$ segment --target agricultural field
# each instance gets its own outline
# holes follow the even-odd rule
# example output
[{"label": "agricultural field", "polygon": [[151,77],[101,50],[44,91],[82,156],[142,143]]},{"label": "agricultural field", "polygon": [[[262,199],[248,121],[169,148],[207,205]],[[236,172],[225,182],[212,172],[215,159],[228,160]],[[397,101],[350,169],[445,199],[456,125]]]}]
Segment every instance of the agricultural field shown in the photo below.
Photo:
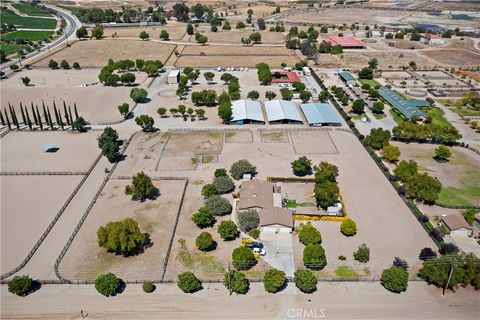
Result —
[{"label": "agricultural field", "polygon": [[399,147],[401,152],[400,160],[413,160],[417,162],[420,170],[438,178],[442,183],[443,187],[437,202],[446,205],[474,205],[479,203],[480,199],[480,173],[478,169],[478,165],[479,159],[477,154],[467,149],[456,147],[451,147],[452,156],[449,162],[445,163],[439,163],[433,159],[435,149],[438,145],[412,143],[408,144],[397,142],[392,143]]},{"label": "agricultural field", "polygon": [[[31,40],[32,41],[47,39],[54,34],[50,31],[15,31],[6,34],[2,34],[0,37],[1,42],[2,41],[13,41],[17,39],[22,39],[27,41]],[[3,43],[2,45],[2,50],[3,48]]]},{"label": "agricultural field", "polygon": [[2,9],[0,15],[2,23],[15,25],[17,28],[40,29],[55,29],[57,24],[57,20],[53,19],[23,17],[16,14],[11,11],[6,9]]},{"label": "agricultural field", "polygon": [[36,16],[52,16],[52,14],[47,10],[38,6],[26,3],[15,3],[11,5],[20,12],[27,15]]},{"label": "agricultural field", "polygon": [[[472,67],[477,67],[480,59],[480,54],[467,50],[430,50],[421,52],[421,56],[422,55],[431,59],[443,65],[453,66]],[[417,61],[417,66],[419,65]]]},{"label": "agricultural field", "polygon": [[2,42],[1,47],[1,48],[7,56],[18,51],[18,50],[23,49],[27,47],[26,45],[8,44],[3,44]]},{"label": "agricultural field", "polygon": [[[72,63],[76,60],[81,66],[90,67],[103,67],[111,57],[115,61],[123,59],[131,59],[158,60],[165,62],[175,48],[175,45],[166,44],[147,41],[125,40],[118,39],[114,40],[106,39],[101,40],[84,40],[75,42],[69,47],[58,51],[51,56],[36,63],[40,66],[47,66],[50,59],[53,59],[57,61],[66,60]],[[90,52],[86,56],[84,52]]]}]

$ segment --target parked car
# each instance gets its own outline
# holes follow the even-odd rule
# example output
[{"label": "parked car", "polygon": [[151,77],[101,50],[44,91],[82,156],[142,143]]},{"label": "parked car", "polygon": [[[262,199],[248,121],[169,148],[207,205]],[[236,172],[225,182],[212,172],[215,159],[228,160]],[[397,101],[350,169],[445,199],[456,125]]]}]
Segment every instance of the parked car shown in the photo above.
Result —
[{"label": "parked car", "polygon": [[266,255],[266,251],[264,249],[260,248],[253,248],[253,253],[256,254],[254,253],[261,255],[259,256],[263,256]]},{"label": "parked car", "polygon": [[263,244],[261,242],[253,241],[255,242],[247,243],[245,245],[246,247],[253,248],[263,248]]}]

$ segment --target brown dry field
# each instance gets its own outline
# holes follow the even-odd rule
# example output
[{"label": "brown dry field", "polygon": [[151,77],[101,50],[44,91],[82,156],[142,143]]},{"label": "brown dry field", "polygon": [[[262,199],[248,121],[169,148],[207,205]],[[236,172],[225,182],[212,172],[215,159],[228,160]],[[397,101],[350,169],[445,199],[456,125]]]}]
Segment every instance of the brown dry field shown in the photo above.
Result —
[{"label": "brown dry field", "polygon": [[18,266],[28,254],[65,202],[83,176],[0,176],[1,212],[1,274],[8,272]]},{"label": "brown dry field", "polygon": [[71,63],[76,62],[85,67],[103,67],[111,57],[113,60],[130,59],[158,60],[165,62],[175,48],[175,45],[149,41],[113,39],[106,38],[101,40],[84,40],[75,42],[68,48],[59,51],[54,54],[39,61],[36,65],[43,66],[47,66],[50,59],[53,59],[57,61],[66,60]]},{"label": "brown dry field", "polygon": [[216,132],[198,131],[196,132],[172,132],[168,141],[162,153],[164,155],[182,155],[186,153],[199,154],[216,154],[220,152],[222,147],[222,132]]},{"label": "brown dry field", "polygon": [[[69,131],[65,132],[57,132],[46,131],[42,132],[11,132],[1,139],[1,172],[24,172],[28,171],[39,172],[43,171],[80,172],[86,172],[100,153],[100,151],[97,146],[97,138],[100,132],[73,133]],[[41,146],[46,143],[51,143],[57,146],[59,150],[55,152],[43,152]]]},{"label": "brown dry field", "polygon": [[3,97],[1,103],[2,108],[8,107],[8,102],[17,110],[17,117],[20,113],[20,102],[29,108],[30,116],[32,121],[31,103],[38,106],[43,119],[42,100],[45,101],[45,105],[50,107],[50,112],[53,112],[53,101],[55,101],[56,105],[61,111],[63,116],[63,101],[72,108],[72,114],[74,111],[74,104],[76,104],[79,115],[92,124],[122,120],[123,118],[118,111],[117,106],[127,101],[132,109],[133,104],[129,96],[131,87],[108,87],[100,85],[85,87],[55,87],[51,88],[33,87],[6,87],[1,90]]},{"label": "brown dry field", "polygon": [[461,76],[465,76],[474,80],[478,82],[480,82],[480,72],[476,71],[469,71],[459,70],[455,70],[455,72],[454,73]]},{"label": "brown dry field", "polygon": [[321,11],[317,10],[313,12],[294,14],[287,16],[288,21],[295,22],[318,23],[330,23],[339,24],[339,21],[349,24],[353,22],[357,23],[360,22],[370,22],[388,18],[392,19],[406,15],[406,13],[401,11],[376,10],[349,8],[345,8],[340,10],[336,9],[322,9]]},{"label": "brown dry field", "polygon": [[397,68],[408,65],[410,61],[414,60],[416,63],[418,68],[428,68],[432,67],[436,64],[415,52],[375,52],[360,50],[362,51],[349,51],[339,55],[320,54],[318,58],[319,67],[324,68],[339,68],[337,67],[352,69],[359,69],[367,65],[369,60],[373,58],[377,58],[379,62],[379,68],[383,69],[387,69],[390,67]]},{"label": "brown dry field", "polygon": [[141,31],[146,31],[149,35],[150,39],[160,40],[159,36],[162,30],[166,30],[169,34],[169,38],[172,40],[177,40],[182,39],[186,32],[186,28],[185,25],[168,25],[164,26],[153,26],[143,27],[121,28],[104,28],[104,37],[110,38],[115,32],[118,37],[138,38]]},{"label": "brown dry field", "polygon": [[292,50],[289,50],[282,46],[283,47],[254,46],[229,46],[223,45],[221,46],[210,45],[206,46],[186,46],[184,50],[180,53],[183,55],[199,55],[203,54],[207,55],[236,55],[240,56],[245,55],[257,55],[266,54],[271,55],[286,56],[294,54]]},{"label": "brown dry field", "polygon": [[[160,194],[157,199],[143,202],[133,201],[124,192],[124,187],[132,182],[125,180],[112,180],[109,181],[60,264],[60,273],[65,277],[71,279],[94,279],[99,275],[106,272],[112,272],[124,279],[159,279],[168,244],[172,235],[173,227],[185,181],[178,180],[174,181],[152,181],[159,190]],[[127,218],[132,218],[138,222],[140,230],[149,234],[152,245],[136,256],[125,257],[106,252],[106,250],[98,246],[96,233],[100,226],[105,226],[108,222],[122,220]]]},{"label": "brown dry field", "polygon": [[256,64],[266,62],[272,67],[280,67],[282,63],[286,63],[288,65],[295,65],[300,59],[295,55],[286,55],[284,56],[182,56],[177,59],[175,63],[175,67],[196,67],[213,68],[221,66],[238,67],[255,67]]},{"label": "brown dry field", "polygon": [[[421,54],[434,60],[441,64],[452,66],[472,67],[476,67],[480,65],[480,54],[476,54],[470,51],[466,50],[436,50],[434,51],[422,51]],[[418,67],[418,61],[417,64]]]},{"label": "brown dry field", "polygon": [[262,137],[262,141],[266,143],[287,143],[289,142],[288,133],[287,131],[262,131],[261,133]]},{"label": "brown dry field", "polygon": [[[201,27],[196,30],[200,30],[203,34],[207,36],[210,43],[220,42],[221,43],[241,43],[241,38],[245,38],[250,36],[254,31],[238,31],[234,29],[227,31],[220,30],[217,32],[211,32],[209,28],[205,27]],[[285,40],[281,33],[276,32],[262,31],[255,30],[255,32],[259,32],[262,36],[262,40],[261,42],[265,44],[269,43],[280,44],[284,44]],[[189,41],[191,42],[195,42],[195,38],[191,37]]]},{"label": "brown dry field", "polygon": [[[239,13],[246,14],[249,9],[253,9],[253,16],[261,16],[264,14],[270,14],[275,11],[275,6],[269,5],[254,5],[250,6],[246,6],[231,10],[233,11],[235,10]],[[281,10],[286,8],[282,6],[281,6]]]}]

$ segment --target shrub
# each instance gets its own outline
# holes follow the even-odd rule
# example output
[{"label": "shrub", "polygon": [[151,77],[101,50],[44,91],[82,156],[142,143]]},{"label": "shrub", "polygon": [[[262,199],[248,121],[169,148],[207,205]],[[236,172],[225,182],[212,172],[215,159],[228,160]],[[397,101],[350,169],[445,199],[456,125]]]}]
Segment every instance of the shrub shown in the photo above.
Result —
[{"label": "shrub", "polygon": [[399,257],[395,257],[393,262],[393,266],[402,268],[406,270],[410,267],[409,266],[407,261],[400,258]]},{"label": "shrub", "polygon": [[437,256],[436,252],[430,248],[428,247],[426,247],[421,250],[419,255],[419,259],[424,261],[432,258],[436,258]]},{"label": "shrub", "polygon": [[146,114],[142,114],[136,117],[135,118],[135,123],[141,127],[144,132],[147,132],[153,129],[154,121],[153,117],[151,117]]},{"label": "shrub", "polygon": [[255,175],[256,173],[256,167],[251,164],[248,160],[244,159],[236,162],[232,164],[230,171],[230,173],[234,179],[238,180],[242,179],[244,174],[248,174]]},{"label": "shrub", "polygon": [[475,214],[476,214],[478,210],[476,209],[467,209],[467,210],[462,213],[462,214],[464,218],[467,222],[469,225],[473,225],[473,224],[475,221]]},{"label": "shrub", "polygon": [[312,163],[310,159],[309,160],[306,156],[302,156],[295,160],[291,163],[291,164],[294,175],[299,176],[304,176],[312,174]]},{"label": "shrub", "polygon": [[78,62],[74,62],[72,66],[73,66],[74,70],[75,68],[76,70],[81,69],[81,67],[79,63]]},{"label": "shrub", "polygon": [[295,284],[299,290],[305,293],[311,293],[317,290],[317,279],[313,272],[307,269],[299,269],[295,271],[294,276],[294,280]]},{"label": "shrub", "polygon": [[148,92],[143,88],[132,88],[130,92],[130,96],[133,100],[134,102],[138,103],[143,101],[147,98],[148,94]]},{"label": "shrub", "polygon": [[391,162],[395,162],[399,159],[400,155],[400,150],[397,146],[393,146],[393,145],[388,144],[384,146],[383,147],[381,153],[382,157],[388,161]]},{"label": "shrub", "polygon": [[21,296],[25,296],[29,294],[32,290],[34,282],[28,275],[24,275],[22,276],[14,276],[14,278],[9,282],[8,283],[8,291],[16,295]]},{"label": "shrub", "polygon": [[200,280],[196,278],[196,276],[191,272],[185,272],[178,275],[178,283],[177,281],[178,286],[183,292],[188,293],[193,293],[201,289],[202,289],[202,284]]},{"label": "shrub", "polygon": [[212,184],[215,187],[219,194],[225,194],[231,192],[235,189],[235,185],[231,178],[227,176],[221,176],[219,177],[215,177]]},{"label": "shrub", "polygon": [[218,190],[216,188],[213,184],[207,184],[202,187],[202,189],[201,193],[204,197],[205,198],[209,198],[214,195],[216,195],[218,194]]},{"label": "shrub", "polygon": [[361,245],[360,245],[358,249],[353,254],[354,259],[360,262],[365,263],[369,261],[370,251],[369,247],[367,247],[365,243]]},{"label": "shrub", "polygon": [[338,259],[344,261],[347,259],[344,255],[340,255],[339,257],[338,255]]},{"label": "shrub", "polygon": [[239,233],[238,229],[236,225],[233,221],[229,220],[225,220],[220,223],[217,229],[218,232],[222,238],[223,239],[229,241],[229,240],[233,240],[238,237]]},{"label": "shrub", "polygon": [[225,273],[224,280],[223,282],[226,288],[238,294],[245,294],[248,292],[249,288],[249,280],[245,277],[244,273],[239,271],[234,270],[230,270],[232,271]]},{"label": "shrub", "polygon": [[263,279],[264,287],[266,291],[271,293],[275,293],[279,291],[286,285],[287,281],[285,276],[285,272],[277,269],[271,268],[267,272],[266,271]]},{"label": "shrub", "polygon": [[404,268],[393,266],[387,269],[382,272],[381,279],[381,283],[387,290],[395,293],[399,293],[407,290],[408,284],[408,273]]},{"label": "shrub", "polygon": [[211,210],[206,207],[201,207],[196,213],[192,215],[192,220],[197,226],[201,228],[210,227],[214,225],[216,221],[216,220]]},{"label": "shrub", "polygon": [[443,243],[439,251],[441,255],[445,255],[458,253],[459,251],[458,247],[455,244],[451,243]]},{"label": "shrub", "polygon": [[371,129],[370,134],[365,137],[365,144],[370,147],[377,150],[381,149],[388,144],[390,139],[391,135],[390,131],[382,129],[383,128],[373,128],[375,129]]},{"label": "shrub", "polygon": [[305,225],[301,226],[298,236],[300,242],[305,245],[312,244],[320,244],[322,241],[321,235],[319,231],[314,227],[313,227],[309,221]]},{"label": "shrub", "polygon": [[219,216],[230,214],[232,210],[232,206],[228,200],[218,195],[214,195],[210,197],[205,201],[205,205],[214,215]]},{"label": "shrub", "polygon": [[122,284],[122,280],[116,277],[116,275],[112,273],[106,273],[108,274],[100,275],[95,281],[95,287],[98,292],[105,296],[112,296],[117,294],[120,289]]},{"label": "shrub", "polygon": [[146,234],[140,232],[137,222],[130,218],[119,221],[106,223],[108,224],[99,228],[97,232],[97,237],[98,245],[106,249],[110,252],[112,252],[126,256],[136,253],[139,248],[146,241]]},{"label": "shrub", "polygon": [[441,161],[447,161],[451,156],[451,150],[447,146],[441,145],[435,149],[435,154],[434,158]]},{"label": "shrub", "polygon": [[143,283],[143,289],[145,293],[149,293],[153,292],[156,288],[156,287],[151,281],[147,281]]},{"label": "shrub", "polygon": [[248,233],[252,238],[256,239],[258,238],[260,234],[260,230],[258,229],[254,229],[252,230]]},{"label": "shrub", "polygon": [[60,64],[60,67],[63,69],[69,69],[70,67],[69,68],[69,64],[66,60],[62,60]]},{"label": "shrub", "polygon": [[305,267],[316,270],[323,269],[327,265],[327,261],[324,249],[320,244],[309,244],[304,248],[303,255],[303,259]]},{"label": "shrub", "polygon": [[345,219],[344,219],[341,224],[340,229],[343,234],[347,236],[352,236],[356,234],[357,231],[356,222],[349,218]]},{"label": "shrub", "polygon": [[138,200],[143,201],[152,195],[156,189],[153,184],[149,176],[147,176],[143,171],[132,177],[132,185],[127,185],[125,188],[125,195],[132,195],[132,200]]},{"label": "shrub", "polygon": [[208,251],[212,249],[214,242],[211,234],[207,232],[202,232],[196,239],[196,245],[199,250],[204,251]]},{"label": "shrub", "polygon": [[247,270],[251,268],[256,264],[256,260],[252,251],[252,250],[246,247],[238,247],[233,250],[232,255],[232,262],[235,268],[239,270]]},{"label": "shrub", "polygon": [[50,61],[49,59],[48,67],[52,69],[58,69],[58,62],[54,61],[56,60],[51,59]]},{"label": "shrub", "polygon": [[260,220],[258,213],[256,210],[245,210],[247,211],[242,211],[238,213],[238,221],[240,229],[245,232],[248,232],[258,227]]},{"label": "shrub", "polygon": [[227,176],[228,174],[226,169],[224,168],[217,168],[214,173],[214,177]]}]

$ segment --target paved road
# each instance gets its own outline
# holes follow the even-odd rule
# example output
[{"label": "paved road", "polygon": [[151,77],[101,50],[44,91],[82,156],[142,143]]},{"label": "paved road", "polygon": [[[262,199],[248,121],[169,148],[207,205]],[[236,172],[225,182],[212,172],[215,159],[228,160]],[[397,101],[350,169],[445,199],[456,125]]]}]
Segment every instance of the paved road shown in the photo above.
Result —
[{"label": "paved road", "polygon": [[10,61],[3,64],[0,68],[1,71],[8,69],[11,65],[23,63],[24,64],[28,63],[29,61],[38,56],[61,45],[62,44],[67,41],[67,39],[75,35],[75,30],[82,25],[80,21],[70,12],[64,9],[49,5],[46,6],[55,10],[65,19],[66,23],[64,34],[61,38],[58,39],[48,46],[36,51],[32,52],[28,54],[22,59],[22,58]]}]

